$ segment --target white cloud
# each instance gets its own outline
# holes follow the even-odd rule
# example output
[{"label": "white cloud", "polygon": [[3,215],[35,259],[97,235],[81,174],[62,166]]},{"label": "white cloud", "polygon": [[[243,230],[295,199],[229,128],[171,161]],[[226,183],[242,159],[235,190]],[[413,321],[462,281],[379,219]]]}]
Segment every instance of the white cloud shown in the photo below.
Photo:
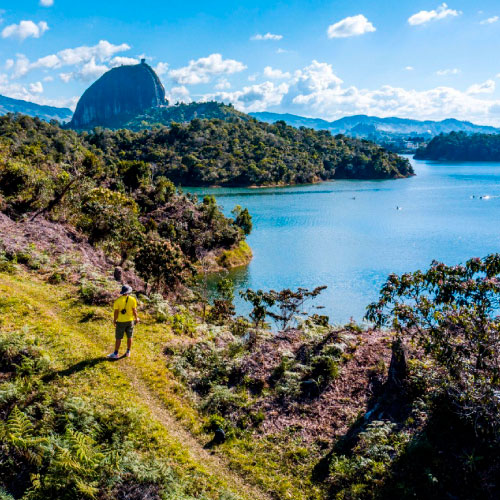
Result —
[{"label": "white cloud", "polygon": [[443,76],[456,75],[460,73],[461,72],[460,69],[456,68],[447,68],[449,69],[444,69],[436,71],[436,74],[439,76]]},{"label": "white cloud", "polygon": [[47,76],[43,78],[43,81],[46,82],[51,82],[55,79],[51,76]]},{"label": "white cloud", "polygon": [[[124,43],[119,45],[114,45],[102,39],[99,43],[93,46],[82,46],[74,48],[64,49],[55,54],[51,54],[40,58],[31,64],[26,55],[18,54],[16,61],[11,63],[11,69],[13,67],[12,78],[18,78],[23,76],[35,69],[57,69],[65,66],[83,66],[90,63],[90,66],[85,69],[82,67],[77,73],[83,71],[82,75],[89,74],[89,69],[92,64],[92,60],[96,66],[96,61],[103,62],[112,62],[117,63],[121,59],[113,56],[117,53],[125,51],[130,49],[130,46]],[[130,58],[121,58],[126,61],[137,60]],[[71,73],[64,73],[66,80]],[[101,65],[101,69],[105,67],[107,66]]]},{"label": "white cloud", "polygon": [[223,59],[221,54],[216,53],[197,60],[191,60],[187,66],[170,71],[169,76],[177,83],[183,85],[192,85],[202,83],[208,83],[214,75],[231,74],[243,71],[246,67],[242,62],[230,59]]},{"label": "white cloud", "polygon": [[481,21],[480,24],[483,25],[491,24],[495,23],[499,20],[499,16],[494,16],[492,17],[491,17]]},{"label": "white cloud", "polygon": [[18,24],[12,24],[6,27],[2,31],[2,38],[16,38],[22,41],[28,37],[39,38],[49,29],[48,24],[44,21],[42,21],[37,24],[30,20],[23,20]]},{"label": "white cloud", "polygon": [[263,34],[257,34],[251,37],[252,42],[253,41],[260,41],[269,40],[278,41],[282,39],[283,37],[282,35],[274,34],[267,32],[269,33]]},{"label": "white cloud", "polygon": [[167,97],[170,104],[176,104],[177,102],[181,102],[188,103],[192,101],[189,91],[185,86],[172,87],[168,93],[167,91]]},{"label": "white cloud", "polygon": [[412,66],[407,66],[406,65],[405,70],[409,71],[413,71],[414,69],[414,67]]},{"label": "white cloud", "polygon": [[373,25],[363,14],[349,17],[329,26],[327,32],[328,38],[342,38],[361,35],[367,33],[376,31],[376,29]]},{"label": "white cloud", "polygon": [[60,73],[59,76],[61,80],[65,83],[68,83],[73,77],[73,73],[69,72],[71,73]]},{"label": "white cloud", "polygon": [[103,64],[97,64],[95,58],[91,58],[91,60],[87,62],[79,69],[77,71],[65,73],[60,73],[60,79],[66,83],[72,80],[78,80],[84,82],[90,82],[96,80],[110,69],[109,67]]},{"label": "white cloud", "polygon": [[205,95],[203,99],[208,100],[213,99],[231,103],[243,111],[248,112],[266,110],[268,107],[280,105],[284,95],[289,91],[289,85],[285,83],[277,85],[273,82],[268,81],[260,84],[245,87],[241,90],[233,92],[222,92]]},{"label": "white cloud", "polygon": [[154,69],[156,73],[160,76],[167,74],[168,70],[169,64],[165,62],[159,62],[155,67]]},{"label": "white cloud", "polygon": [[282,70],[278,69],[274,69],[270,66],[266,66],[264,69],[263,73],[265,77],[272,79],[279,79],[290,78],[290,75],[291,76],[289,72],[283,72]]},{"label": "white cloud", "polygon": [[467,90],[467,94],[473,95],[482,94],[489,94],[494,92],[495,90],[496,85],[494,81],[490,79],[482,83],[478,84],[474,84],[470,86]]},{"label": "white cloud", "polygon": [[41,82],[39,81],[34,83],[29,84],[29,91],[33,93],[37,93],[38,94],[43,93],[43,86]]},{"label": "white cloud", "polygon": [[226,90],[230,88],[231,88],[231,84],[227,79],[223,78],[219,80],[215,86],[215,89],[220,90]]},{"label": "white cloud", "polygon": [[461,14],[461,12],[453,9],[450,9],[446,3],[442,3],[437,9],[428,11],[423,10],[413,15],[408,19],[408,23],[413,26],[425,24],[429,22],[443,19],[447,17],[455,17]]},{"label": "white cloud", "polygon": [[113,68],[116,67],[124,65],[135,65],[140,63],[139,59],[135,58],[119,56],[116,56],[109,61],[109,66]]},{"label": "white cloud", "polygon": [[101,62],[108,60],[117,53],[131,49],[129,45],[125,43],[118,45],[114,45],[105,40],[101,40],[99,43],[93,46],[82,46],[71,49],[65,49],[57,53],[57,55],[61,61],[61,65],[74,65],[88,62],[93,58]]},{"label": "white cloud", "polygon": [[290,51],[280,48],[279,47],[276,51],[277,55],[278,54],[288,53]]},{"label": "white cloud", "polygon": [[30,68],[30,64],[29,60],[25,55],[21,54],[17,54],[15,62],[14,61],[12,65],[9,60],[9,65],[13,70],[12,75],[13,79],[24,75],[28,72]]},{"label": "white cloud", "polygon": [[40,0],[40,5],[46,7],[50,7],[54,4],[54,0]]},{"label": "white cloud", "polygon": [[101,76],[110,69],[105,65],[101,65],[97,64],[95,58],[92,58],[91,60],[84,64],[82,68],[75,74],[76,78],[80,79],[81,81],[88,82],[95,80]]},{"label": "white cloud", "polygon": [[74,109],[79,98],[77,97],[54,99],[48,99],[42,96],[39,90],[44,90],[37,84],[32,84],[27,87],[16,82],[12,83],[6,74],[0,74],[0,94],[4,95],[11,98],[24,100],[43,105],[47,105],[61,107],[69,107]]},{"label": "white cloud", "polygon": [[278,85],[272,81],[251,85],[229,92],[221,91],[205,95],[203,99],[214,99],[230,102],[238,109],[245,112],[269,110],[289,112],[332,120],[346,115],[363,114],[385,117],[396,116],[419,119],[430,119],[439,120],[452,117],[459,119],[500,126],[500,99],[494,99],[491,94],[496,87],[492,80],[471,86],[466,92],[448,86],[440,86],[426,90],[407,89],[388,85],[373,89],[361,88],[347,85],[335,74],[331,64],[315,61],[309,65],[297,71],[286,81]]}]

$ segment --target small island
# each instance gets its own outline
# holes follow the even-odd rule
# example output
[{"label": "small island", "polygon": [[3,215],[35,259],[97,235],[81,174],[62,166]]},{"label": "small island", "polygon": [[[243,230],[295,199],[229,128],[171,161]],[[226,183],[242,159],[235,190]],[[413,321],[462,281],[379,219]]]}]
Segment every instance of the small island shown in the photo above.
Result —
[{"label": "small island", "polygon": [[424,147],[417,149],[415,156],[416,159],[443,161],[500,161],[500,134],[468,134],[464,132],[452,132],[448,134],[441,134],[435,137]]}]

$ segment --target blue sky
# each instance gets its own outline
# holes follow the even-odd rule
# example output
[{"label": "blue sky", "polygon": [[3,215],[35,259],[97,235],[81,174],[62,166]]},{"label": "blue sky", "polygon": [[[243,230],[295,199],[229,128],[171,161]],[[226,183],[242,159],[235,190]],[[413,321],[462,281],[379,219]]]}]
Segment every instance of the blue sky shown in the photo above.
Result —
[{"label": "blue sky", "polygon": [[239,2],[88,0],[11,0],[0,4],[0,94],[41,103],[73,107],[84,90],[107,69],[116,65],[133,63],[143,56],[159,73],[171,102],[210,99],[230,102],[243,111],[276,111],[333,119],[358,113],[426,119],[457,118],[500,126],[500,64],[498,60],[498,42],[500,38],[500,4],[495,0],[471,1],[449,0],[448,4],[434,0],[416,1],[387,0],[274,2],[258,0]]}]

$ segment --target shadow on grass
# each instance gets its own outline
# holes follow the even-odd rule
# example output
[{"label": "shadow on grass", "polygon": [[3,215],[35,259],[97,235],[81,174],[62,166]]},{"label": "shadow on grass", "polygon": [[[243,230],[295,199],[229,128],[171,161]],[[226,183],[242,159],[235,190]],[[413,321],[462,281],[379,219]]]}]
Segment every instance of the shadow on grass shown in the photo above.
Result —
[{"label": "shadow on grass", "polygon": [[124,358],[125,354],[119,357],[120,358],[111,359],[104,356],[88,359],[83,360],[62,370],[57,371],[49,374],[42,378],[44,382],[49,382],[57,378],[70,376],[74,374],[95,366],[103,362],[114,362]]}]

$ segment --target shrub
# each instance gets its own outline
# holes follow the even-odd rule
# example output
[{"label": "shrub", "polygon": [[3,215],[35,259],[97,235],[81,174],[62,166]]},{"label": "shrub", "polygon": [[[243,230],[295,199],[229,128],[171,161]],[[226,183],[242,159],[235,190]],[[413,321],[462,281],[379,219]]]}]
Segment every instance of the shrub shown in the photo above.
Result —
[{"label": "shrub", "polygon": [[327,385],[331,381],[337,378],[340,372],[338,364],[331,356],[322,356],[314,357],[311,361],[311,370],[310,377],[316,380],[321,385]]},{"label": "shrub", "polygon": [[463,265],[449,266],[436,262],[425,272],[419,271],[399,276],[391,274],[382,289],[379,301],[368,306],[367,318],[380,326],[390,324],[400,338],[407,337],[416,341],[423,350],[440,368],[436,374],[440,380],[440,385],[453,402],[459,414],[473,423],[478,430],[491,431],[497,436],[500,425],[500,400],[498,396],[500,385],[498,361],[500,354],[500,317],[498,313],[500,294],[500,254],[492,254],[483,259],[472,258]]}]

